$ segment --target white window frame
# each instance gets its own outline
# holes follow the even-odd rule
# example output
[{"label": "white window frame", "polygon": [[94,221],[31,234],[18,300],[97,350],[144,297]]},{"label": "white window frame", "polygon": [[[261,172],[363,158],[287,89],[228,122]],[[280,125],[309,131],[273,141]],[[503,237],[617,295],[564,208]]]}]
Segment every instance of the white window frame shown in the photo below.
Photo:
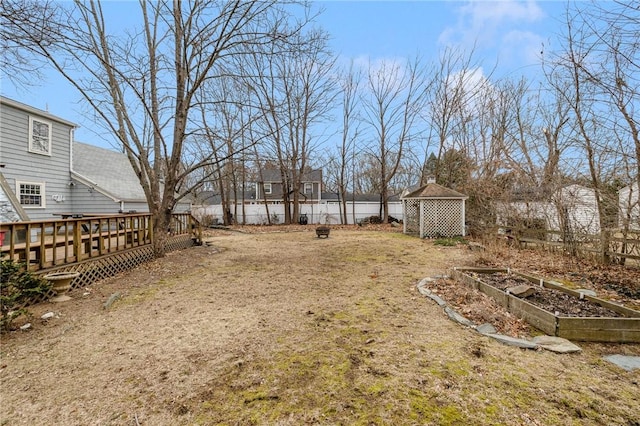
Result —
[{"label": "white window frame", "polygon": [[[16,194],[22,208],[25,209],[37,209],[46,208],[46,190],[44,182],[17,181],[16,182]],[[40,191],[40,204],[37,205],[33,204],[24,204],[22,198],[22,185],[30,185],[39,187]],[[29,195],[28,193],[23,195]]]},{"label": "white window frame", "polygon": [[312,194],[313,192],[313,183],[307,182],[305,182],[304,185],[304,193],[307,194]]},{"label": "white window frame", "polygon": [[[28,151],[32,153],[43,155],[51,156],[52,144],[52,122],[44,120],[38,117],[29,116],[29,144]],[[46,149],[43,149],[42,144],[37,144],[34,132],[36,129],[36,124],[45,126],[48,130],[46,136],[42,136],[38,135],[38,139],[45,141],[46,145]]]},{"label": "white window frame", "polygon": [[272,193],[272,184],[270,183],[263,183],[263,186],[265,195],[271,195]]}]

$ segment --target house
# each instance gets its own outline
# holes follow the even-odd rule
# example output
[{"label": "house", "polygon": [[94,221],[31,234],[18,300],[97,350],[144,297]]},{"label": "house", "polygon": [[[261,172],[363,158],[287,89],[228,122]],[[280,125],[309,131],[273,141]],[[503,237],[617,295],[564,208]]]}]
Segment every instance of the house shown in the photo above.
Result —
[{"label": "house", "polygon": [[149,211],[144,192],[126,155],[118,152],[74,141],[72,155],[72,168],[70,172],[73,209],[74,213],[106,213],[110,214],[133,211],[140,213]]},{"label": "house", "polygon": [[[256,199],[262,202],[277,203],[282,202],[284,195],[283,180],[280,170],[275,168],[266,168],[261,175],[261,181],[256,182]],[[320,201],[322,188],[322,170],[316,169],[310,169],[302,173],[298,190],[301,203],[316,203]],[[287,180],[291,179],[292,172],[288,172],[286,178]],[[296,189],[286,189],[290,192]],[[293,199],[292,194],[290,194],[290,199]]]},{"label": "house", "polygon": [[[149,211],[144,192],[125,154],[74,141],[75,124],[46,112],[4,97],[0,97],[0,212],[2,221],[47,220],[67,214],[115,214],[134,210],[141,213]],[[183,202],[174,210],[178,212],[189,210],[191,203]]]},{"label": "house", "polygon": [[629,230],[640,231],[640,202],[638,181],[634,181],[632,184],[621,188],[618,192],[619,222],[619,226],[623,228],[628,227]]},{"label": "house", "polygon": [[572,232],[579,234],[596,235],[600,233],[600,217],[598,209],[595,190],[578,184],[564,186],[552,196],[552,201],[555,206],[557,211],[557,215],[552,217],[550,225],[553,229],[565,230],[568,229]]},{"label": "house", "polygon": [[0,97],[0,170],[10,192],[4,195],[9,200],[14,199],[17,205],[1,219],[4,221],[19,216],[20,220],[37,220],[52,219],[54,214],[58,214],[72,210],[70,178],[71,153],[73,134],[76,124],[43,111],[4,97]]}]

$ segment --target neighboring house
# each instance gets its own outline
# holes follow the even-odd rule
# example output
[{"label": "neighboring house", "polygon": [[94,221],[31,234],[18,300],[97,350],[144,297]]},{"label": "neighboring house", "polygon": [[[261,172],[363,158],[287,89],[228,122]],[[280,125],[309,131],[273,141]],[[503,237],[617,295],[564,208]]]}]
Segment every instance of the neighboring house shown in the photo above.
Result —
[{"label": "neighboring house", "polygon": [[[523,226],[538,229],[561,231],[569,231],[580,234],[597,235],[600,231],[600,222],[595,193],[593,189],[577,184],[573,184],[564,187],[548,196],[538,195],[530,197],[525,196],[508,202],[497,203],[497,224],[502,226],[511,227]],[[535,190],[530,194],[536,194]]]},{"label": "neighboring house", "polygon": [[[256,199],[262,202],[277,203],[282,202],[284,194],[283,181],[280,170],[273,168],[267,168],[262,173],[262,182],[256,182]],[[322,170],[317,169],[315,170],[309,170],[303,173],[300,179],[299,193],[300,203],[317,203],[321,200],[322,182]],[[290,194],[290,199],[293,200],[293,194]]]},{"label": "neighboring house", "polygon": [[[0,97],[0,181],[2,188],[0,192],[0,209],[3,221],[54,219],[64,214],[115,214],[128,211],[149,212],[143,190],[125,154],[73,141],[75,124],[43,111],[4,97]],[[190,207],[189,201],[177,205],[175,211],[187,211]]]},{"label": "neighboring house", "polygon": [[634,183],[618,190],[619,220],[619,226],[624,228],[627,223],[630,230],[640,230],[640,202],[638,181],[635,181]]},{"label": "neighboring house", "polygon": [[557,210],[558,214],[555,219],[550,225],[555,229],[563,230],[563,224],[573,232],[581,234],[596,235],[600,233],[600,217],[597,205],[596,194],[593,189],[581,185],[573,184],[562,188],[554,195],[553,200]]}]

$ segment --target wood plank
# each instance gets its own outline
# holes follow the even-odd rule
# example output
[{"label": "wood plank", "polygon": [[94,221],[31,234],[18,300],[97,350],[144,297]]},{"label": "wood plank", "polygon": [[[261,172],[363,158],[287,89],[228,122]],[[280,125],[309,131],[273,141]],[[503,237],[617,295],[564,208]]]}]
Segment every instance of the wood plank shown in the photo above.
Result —
[{"label": "wood plank", "polygon": [[556,335],[556,327],[557,321],[555,315],[532,304],[524,300],[511,295],[507,295],[508,311],[523,319],[536,328],[550,335]]},{"label": "wood plank", "polygon": [[640,320],[635,318],[585,318],[559,317],[558,322],[557,335],[570,340],[608,342],[635,343],[640,343]]}]

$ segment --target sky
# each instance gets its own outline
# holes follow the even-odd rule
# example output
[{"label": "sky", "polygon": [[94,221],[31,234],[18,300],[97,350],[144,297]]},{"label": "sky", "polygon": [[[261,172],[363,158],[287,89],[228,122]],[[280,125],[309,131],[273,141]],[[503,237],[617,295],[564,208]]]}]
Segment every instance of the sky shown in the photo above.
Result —
[{"label": "sky", "polygon": [[[404,60],[418,55],[427,60],[436,60],[439,51],[447,47],[469,51],[473,48],[484,72],[495,69],[494,75],[516,77],[523,75],[533,78],[540,73],[540,53],[551,46],[562,29],[561,19],[566,3],[559,1],[511,0],[477,1],[336,1],[315,2],[312,7],[323,10],[315,21],[331,35],[330,47],[338,57],[338,62],[348,64],[351,59],[363,63],[385,60]],[[75,135],[75,140],[109,148],[109,138],[100,134],[90,117],[83,113],[83,107],[78,104],[80,97],[68,83],[51,71],[45,81],[31,88],[16,87],[4,78],[0,83],[0,91],[2,95],[48,112],[78,125]],[[126,17],[128,8],[137,7],[137,2],[106,0],[119,16]]]}]

